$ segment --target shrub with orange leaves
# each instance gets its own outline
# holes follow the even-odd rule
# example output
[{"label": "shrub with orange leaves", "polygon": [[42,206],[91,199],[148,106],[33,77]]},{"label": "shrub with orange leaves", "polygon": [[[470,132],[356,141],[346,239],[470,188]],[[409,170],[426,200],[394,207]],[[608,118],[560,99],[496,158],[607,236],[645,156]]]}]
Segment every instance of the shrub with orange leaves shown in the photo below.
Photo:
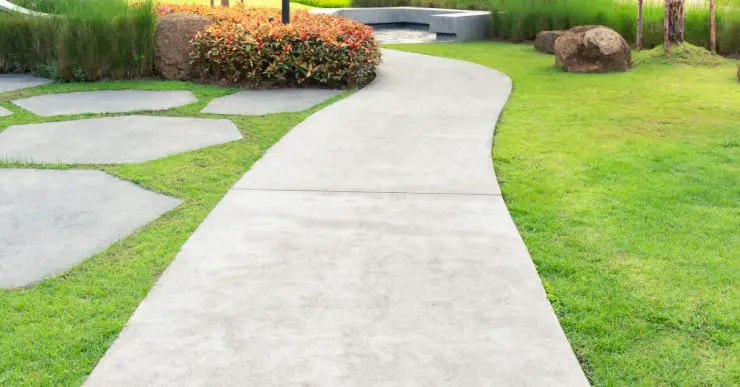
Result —
[{"label": "shrub with orange leaves", "polygon": [[215,8],[193,5],[163,5],[159,7],[160,15],[176,12],[194,13],[212,18],[216,23],[194,36],[192,57],[194,71],[201,80],[221,83],[254,86],[319,85],[329,87],[360,87],[372,80],[376,66],[380,61],[380,51],[371,28],[348,19],[327,15],[313,14],[303,11],[293,13],[290,24],[281,24],[280,10],[268,8]]}]

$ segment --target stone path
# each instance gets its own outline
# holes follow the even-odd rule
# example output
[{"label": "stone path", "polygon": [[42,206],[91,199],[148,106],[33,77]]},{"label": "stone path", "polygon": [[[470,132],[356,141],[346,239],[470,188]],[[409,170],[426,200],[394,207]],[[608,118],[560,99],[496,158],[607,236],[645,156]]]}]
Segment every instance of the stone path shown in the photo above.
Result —
[{"label": "stone path", "polygon": [[178,205],[180,201],[170,197],[151,192],[98,171],[6,169],[0,169],[0,232],[0,288],[23,286],[66,270],[92,255],[105,249],[111,244]]},{"label": "stone path", "polygon": [[0,159],[26,162],[49,163],[99,163],[110,164],[142,162],[218,144],[241,139],[242,135],[236,126],[228,120],[191,118],[143,116],[132,115],[81,120],[65,121],[11,126],[0,134]]},{"label": "stone path", "polygon": [[338,94],[338,90],[316,89],[271,89],[269,90],[254,90],[244,91],[231,95],[214,99],[201,112],[208,113],[238,115],[258,115],[289,112],[299,112],[310,108]]},{"label": "stone path", "polygon": [[90,113],[100,114],[105,113],[123,113],[127,112],[164,110],[196,102],[197,98],[189,91],[155,91],[133,90],[99,90],[95,91],[41,95],[13,101],[14,104],[40,116],[46,117],[60,115],[68,115]]},{"label": "stone path", "polygon": [[48,79],[38,77],[33,75],[23,74],[0,74],[0,93],[3,93],[20,89],[38,86],[45,84],[51,83],[52,81]]},{"label": "stone path", "polygon": [[0,107],[0,117],[8,116],[12,114],[13,113],[9,110],[1,106]]},{"label": "stone path", "polygon": [[445,386],[512,385],[587,386],[587,382],[547,300],[537,272],[501,198],[492,169],[490,151],[493,128],[512,86],[507,76],[475,64],[387,50],[375,83],[309,117],[276,145],[233,187],[187,242],[88,379],[87,386],[169,385],[319,385],[336,386],[411,385]]}]

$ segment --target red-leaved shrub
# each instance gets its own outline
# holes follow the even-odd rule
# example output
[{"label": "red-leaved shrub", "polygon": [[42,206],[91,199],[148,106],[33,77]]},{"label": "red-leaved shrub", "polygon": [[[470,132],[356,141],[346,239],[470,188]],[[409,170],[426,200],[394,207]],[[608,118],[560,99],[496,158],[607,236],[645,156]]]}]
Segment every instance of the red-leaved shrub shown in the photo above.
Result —
[{"label": "red-leaved shrub", "polygon": [[371,28],[348,19],[299,11],[293,13],[290,24],[284,25],[280,22],[280,10],[267,8],[214,8],[190,5],[165,5],[158,8],[161,15],[174,12],[189,12],[211,17],[217,22],[193,37],[192,42],[193,47],[192,58],[195,75],[205,81],[213,81],[224,84],[234,84],[254,86],[271,86],[316,84],[329,87],[363,86],[373,79],[375,67],[380,62],[380,52]]}]

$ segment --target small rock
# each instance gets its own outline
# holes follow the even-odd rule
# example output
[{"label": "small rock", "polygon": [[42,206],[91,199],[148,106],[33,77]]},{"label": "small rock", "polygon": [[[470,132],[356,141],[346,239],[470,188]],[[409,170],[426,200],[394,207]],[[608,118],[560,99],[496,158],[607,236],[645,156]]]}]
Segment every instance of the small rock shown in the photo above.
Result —
[{"label": "small rock", "polygon": [[563,67],[566,71],[584,73],[620,71],[628,71],[631,66],[631,50],[625,39],[614,30],[603,26],[579,26],[571,29],[559,37],[555,43],[556,63]]},{"label": "small rock", "polygon": [[566,32],[561,30],[556,30],[554,31],[542,31],[538,33],[536,38],[534,42],[534,46],[537,51],[550,54],[555,54],[555,42],[560,36]]},{"label": "small rock", "polygon": [[213,23],[211,19],[198,15],[183,13],[173,13],[161,17],[157,26],[155,41],[156,46],[155,61],[155,67],[158,73],[167,79],[180,80],[189,79],[191,71],[190,58],[191,47],[190,41],[196,33],[205,29],[205,27]]}]

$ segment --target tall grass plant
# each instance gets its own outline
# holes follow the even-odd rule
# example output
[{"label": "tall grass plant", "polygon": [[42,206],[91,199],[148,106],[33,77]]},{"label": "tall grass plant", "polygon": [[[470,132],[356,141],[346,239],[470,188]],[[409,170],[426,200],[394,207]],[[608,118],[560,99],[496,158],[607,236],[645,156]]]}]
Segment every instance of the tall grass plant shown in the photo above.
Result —
[{"label": "tall grass plant", "polygon": [[36,72],[62,80],[88,80],[137,78],[152,75],[154,51],[154,36],[157,16],[150,0],[131,5],[126,0],[90,0],[30,1],[17,2],[24,7],[51,14],[43,17],[11,15],[0,18],[0,72]]}]

